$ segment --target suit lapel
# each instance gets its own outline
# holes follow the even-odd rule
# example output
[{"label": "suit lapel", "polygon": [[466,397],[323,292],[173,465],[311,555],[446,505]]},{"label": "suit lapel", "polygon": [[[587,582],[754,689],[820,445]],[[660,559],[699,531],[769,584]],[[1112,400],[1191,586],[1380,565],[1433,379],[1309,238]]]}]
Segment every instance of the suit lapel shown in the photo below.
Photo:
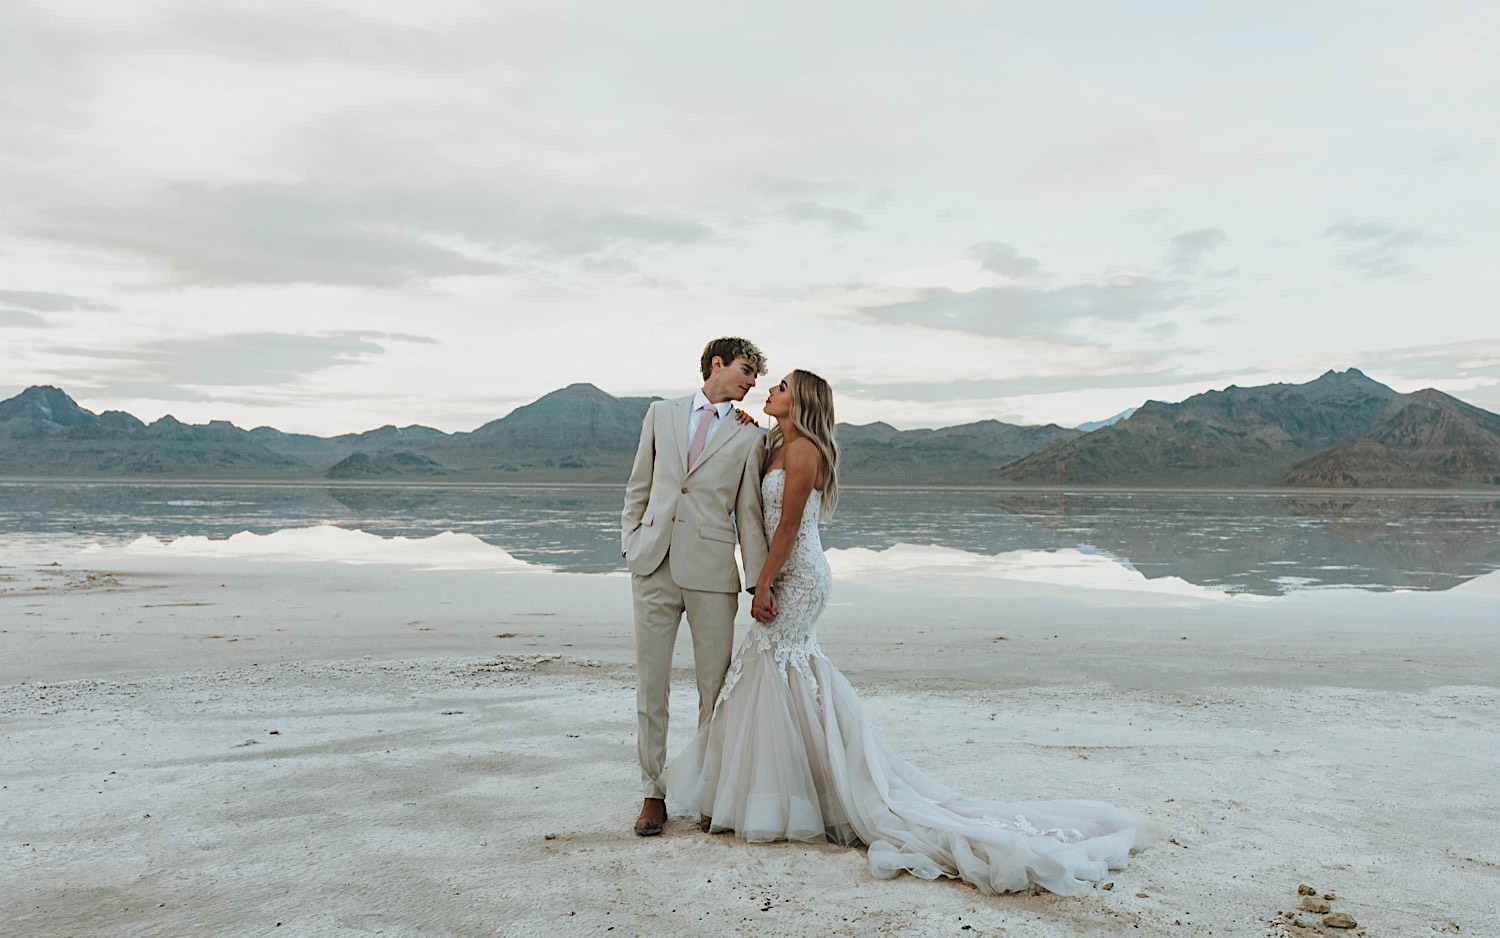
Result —
[{"label": "suit lapel", "polygon": [[692,397],[677,400],[672,408],[671,421],[671,427],[675,441],[681,472],[685,478],[687,471],[687,454],[688,446],[687,437]]}]

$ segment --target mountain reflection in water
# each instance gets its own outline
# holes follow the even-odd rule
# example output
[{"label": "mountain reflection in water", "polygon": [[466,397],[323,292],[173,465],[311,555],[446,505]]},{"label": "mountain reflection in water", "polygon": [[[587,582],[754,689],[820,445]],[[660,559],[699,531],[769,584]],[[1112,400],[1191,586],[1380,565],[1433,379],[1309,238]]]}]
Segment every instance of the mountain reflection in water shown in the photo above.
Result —
[{"label": "mountain reflection in water", "polygon": [[[883,552],[897,545],[941,547],[987,558],[1012,552],[1080,549],[1117,560],[1150,580],[1172,578],[1216,590],[1272,596],[1309,588],[1344,587],[1368,590],[1445,590],[1500,568],[1500,499],[1486,496],[1421,495],[1395,496],[1336,493],[1210,493],[1108,492],[1024,493],[1000,490],[853,490],[842,492],[838,513],[823,531],[827,548]],[[387,537],[428,538],[445,531],[471,535],[521,561],[568,572],[601,573],[621,571],[618,528],[622,493],[618,487],[480,486],[428,487],[35,483],[0,483],[0,537],[83,539],[125,543],[145,535],[166,541],[189,535],[221,540],[242,531],[266,535],[283,529],[330,525]]]},{"label": "mountain reflection in water", "polygon": [[1349,587],[1370,590],[1445,590],[1500,568],[1500,498],[1431,495],[1396,496],[1307,493],[1188,494],[1144,492],[1023,493],[989,492],[858,492],[868,502],[845,514],[856,503],[852,495],[823,539],[828,546],[888,547],[898,543],[942,545],[984,555],[1022,549],[1088,547],[1122,559],[1148,578],[1170,577],[1236,592],[1277,595],[1309,587]]}]

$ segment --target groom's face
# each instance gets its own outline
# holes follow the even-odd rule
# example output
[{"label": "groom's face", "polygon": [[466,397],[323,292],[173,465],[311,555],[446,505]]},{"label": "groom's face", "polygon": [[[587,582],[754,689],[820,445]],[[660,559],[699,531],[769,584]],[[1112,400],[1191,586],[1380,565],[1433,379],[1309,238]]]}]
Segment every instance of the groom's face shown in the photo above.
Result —
[{"label": "groom's face", "polygon": [[718,356],[712,359],[710,376],[705,386],[706,394],[713,400],[725,400],[742,401],[748,392],[755,387],[757,375],[755,367],[744,357],[737,357],[726,366]]}]

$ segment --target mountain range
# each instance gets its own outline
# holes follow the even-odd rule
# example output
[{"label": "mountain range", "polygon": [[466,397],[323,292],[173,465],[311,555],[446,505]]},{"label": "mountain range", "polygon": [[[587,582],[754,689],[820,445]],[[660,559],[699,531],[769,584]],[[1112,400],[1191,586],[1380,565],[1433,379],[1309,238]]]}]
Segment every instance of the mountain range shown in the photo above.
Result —
[{"label": "mountain range", "polygon": [[[885,423],[838,426],[842,481],[848,484],[940,484],[1026,486],[1437,488],[1500,486],[1500,416],[1431,389],[1403,395],[1351,368],[1328,372],[1312,382],[1209,391],[1176,403],[1151,402],[1085,429],[1016,425],[990,420],[937,429],[899,430]],[[469,432],[447,433],[425,425],[391,426],[331,437],[286,433],[267,426],[246,430],[222,420],[194,426],[167,416],[148,424],[121,410],[94,414],[56,387],[36,386],[0,403],[0,477],[176,480],[493,481],[624,482],[646,409],[655,398],[614,396],[583,382],[556,391]]]},{"label": "mountain range", "polygon": [[1306,384],[1277,384],[1210,391],[1174,404],[1149,401],[1123,420],[1046,448],[991,472],[990,480],[1002,484],[1166,486],[1257,486],[1417,488],[1500,485],[1500,417],[1430,388],[1403,395],[1355,370],[1331,371]]}]

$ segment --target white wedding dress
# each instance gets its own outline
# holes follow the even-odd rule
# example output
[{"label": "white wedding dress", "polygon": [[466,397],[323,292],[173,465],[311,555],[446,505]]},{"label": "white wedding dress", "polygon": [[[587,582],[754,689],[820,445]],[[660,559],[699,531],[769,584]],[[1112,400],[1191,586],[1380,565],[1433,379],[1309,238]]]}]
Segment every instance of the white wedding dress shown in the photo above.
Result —
[{"label": "white wedding dress", "polygon": [[[818,532],[820,492],[811,492],[791,554],[774,586],[779,615],[769,624],[754,624],[735,654],[711,719],[663,773],[672,809],[712,817],[712,828],[757,842],[782,840],[867,845],[870,869],[885,879],[906,871],[923,878],[958,877],[987,893],[1023,890],[1033,883],[1060,895],[1078,894],[1127,864],[1129,852],[1141,841],[1144,825],[1137,816],[1097,801],[988,802],[959,796],[888,752],[876,739],[852,686],[819,650],[814,625],[828,602],[832,580]],[[766,530],[773,532],[780,520],[785,473],[774,469],[762,480]]]}]

